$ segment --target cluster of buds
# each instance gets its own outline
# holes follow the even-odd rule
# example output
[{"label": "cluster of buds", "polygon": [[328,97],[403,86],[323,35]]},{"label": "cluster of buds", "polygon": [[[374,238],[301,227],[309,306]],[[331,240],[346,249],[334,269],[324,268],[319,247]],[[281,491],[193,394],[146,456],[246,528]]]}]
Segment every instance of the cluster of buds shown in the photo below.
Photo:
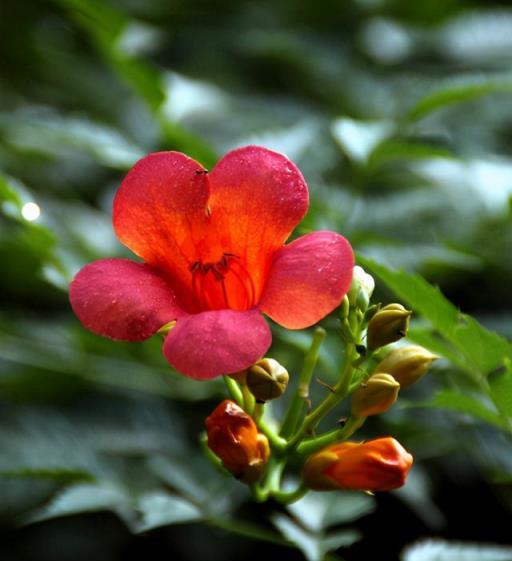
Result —
[{"label": "cluster of buds", "polygon": [[[354,418],[359,419],[383,413],[389,410],[397,400],[399,390],[409,386],[418,380],[426,373],[431,362],[438,357],[416,344],[392,350],[377,366],[352,395],[352,408],[351,413]],[[375,284],[373,278],[360,267],[355,267],[354,274],[348,297],[350,305],[362,319],[362,324],[366,326],[366,347],[370,353],[406,337],[412,312],[399,303],[391,303],[381,308],[377,306],[369,306],[369,299],[373,292]]]},{"label": "cluster of buds", "polygon": [[397,400],[399,391],[408,387],[425,375],[431,363],[438,357],[422,347],[414,345],[393,349],[376,367],[373,373],[352,395],[352,415],[356,418],[362,418],[383,413],[389,410]]},{"label": "cluster of buds", "polygon": [[[331,445],[310,456],[304,465],[303,476],[305,485],[314,490],[353,489],[371,491],[386,491],[403,486],[413,461],[412,456],[392,436],[364,442],[343,442]],[[427,371],[430,363],[438,357],[420,346],[411,345],[394,349],[377,365],[352,394],[351,416],[359,425],[368,417],[386,412],[395,404],[401,388],[406,388],[421,378]],[[384,307],[370,306],[370,300],[375,284],[372,277],[360,267],[356,267],[351,287],[341,314],[346,329],[350,324],[350,313],[354,314],[361,327],[366,326],[366,347],[371,356],[374,352],[405,337],[408,329],[411,312],[399,303],[393,303]]]},{"label": "cluster of buds", "polygon": [[[387,412],[397,400],[400,389],[408,387],[422,377],[436,356],[420,346],[412,345],[393,349],[385,356],[382,348],[403,338],[407,333],[411,311],[396,303],[382,307],[369,304],[375,285],[373,278],[360,267],[356,267],[351,288],[341,307],[342,332],[360,357],[352,359],[352,369],[366,363],[364,376],[354,383],[352,377],[347,379],[343,397],[352,392],[350,423],[345,439],[369,417]],[[268,488],[273,463],[268,464],[271,452],[268,439],[260,427],[268,429],[261,419],[264,404],[283,395],[287,388],[289,377],[287,370],[276,360],[268,357],[258,361],[245,371],[232,375],[232,381],[241,392],[237,399],[241,405],[229,400],[223,401],[206,420],[207,444],[225,468],[244,483],[257,484],[253,488]],[[307,452],[302,473],[303,487],[316,490],[350,489],[371,492],[393,490],[403,485],[413,462],[412,455],[395,439],[389,436],[363,442],[337,441],[319,450],[315,445]],[[291,447],[295,442],[293,437],[280,449],[280,454],[289,449],[291,454],[300,449]],[[294,407],[292,398],[289,420],[300,413],[302,405]],[[365,330],[367,353],[361,344]],[[304,399],[298,389],[296,398]],[[356,377],[354,369],[348,375]],[[283,427],[283,435],[288,435]]]},{"label": "cluster of buds", "polygon": [[[253,483],[259,480],[264,470],[270,456],[270,449],[267,437],[259,431],[255,422],[251,416],[232,400],[224,400],[206,420],[207,440],[207,445],[221,461],[223,466],[237,478],[246,483]],[[289,375],[286,369],[277,361],[271,358],[262,358],[249,369],[232,376],[247,388],[254,398],[257,404],[262,404],[279,397],[284,393],[288,385]]]}]

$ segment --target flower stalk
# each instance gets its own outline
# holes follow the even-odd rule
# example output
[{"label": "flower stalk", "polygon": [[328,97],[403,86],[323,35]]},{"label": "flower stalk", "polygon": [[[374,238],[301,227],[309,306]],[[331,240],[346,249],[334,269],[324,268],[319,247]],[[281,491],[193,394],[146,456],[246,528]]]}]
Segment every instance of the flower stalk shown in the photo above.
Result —
[{"label": "flower stalk", "polygon": [[306,406],[309,395],[309,388],[312,376],[315,370],[319,357],[321,346],[326,336],[326,331],[321,327],[317,327],[313,335],[311,344],[305,356],[302,370],[299,376],[298,384],[294,395],[292,398],[281,428],[281,434],[285,439],[293,434]]}]

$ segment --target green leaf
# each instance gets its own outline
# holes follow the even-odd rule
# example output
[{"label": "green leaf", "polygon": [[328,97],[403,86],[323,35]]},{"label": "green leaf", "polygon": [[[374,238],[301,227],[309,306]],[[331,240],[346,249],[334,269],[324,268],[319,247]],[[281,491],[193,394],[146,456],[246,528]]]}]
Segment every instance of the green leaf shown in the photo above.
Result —
[{"label": "green leaf", "polygon": [[348,547],[361,538],[360,534],[352,530],[343,530],[328,535],[313,533],[303,527],[285,515],[279,514],[274,514],[271,519],[274,524],[288,541],[293,543],[301,550],[308,561],[322,561],[326,553],[343,546]]},{"label": "green leaf", "polygon": [[50,113],[38,111],[32,108],[25,108],[23,112],[11,114],[0,113],[0,132],[4,135],[9,146],[28,154],[40,154],[54,159],[67,158],[75,151],[80,154],[87,154],[100,164],[118,169],[127,169],[144,155],[144,149],[133,142],[116,129],[94,121],[90,119],[75,117],[65,117],[55,112]]},{"label": "green leaf", "polygon": [[16,210],[16,217],[20,217],[19,213],[21,210],[23,202],[21,197],[16,188],[13,184],[12,180],[8,180],[5,176],[0,174],[0,202],[2,203],[1,207],[4,212],[9,209],[7,205],[12,205]]},{"label": "green leaf", "polygon": [[451,411],[468,414],[475,418],[490,424],[503,428],[507,428],[505,423],[498,413],[490,409],[483,402],[472,396],[449,389],[439,390],[431,400],[424,402],[411,404],[407,407],[433,407],[445,409]]},{"label": "green leaf", "polygon": [[69,14],[90,36],[93,42],[103,58],[111,67],[121,80],[130,86],[134,93],[144,100],[160,127],[161,133],[167,142],[178,147],[189,155],[196,158],[208,166],[212,165],[216,159],[214,151],[199,138],[191,134],[176,123],[169,120],[163,110],[167,95],[165,83],[166,75],[148,62],[138,58],[132,53],[123,48],[123,36],[130,28],[134,22],[121,11],[98,0],[55,0],[56,3],[69,10]]},{"label": "green leaf", "polygon": [[286,507],[294,519],[282,514],[275,514],[272,518],[272,522],[286,538],[302,550],[308,561],[318,561],[324,558],[325,554],[342,546],[349,546],[360,538],[359,533],[352,530],[327,531],[330,527],[350,523],[372,512],[376,506],[373,498],[358,492],[351,492],[321,493],[311,492],[297,502]]},{"label": "green leaf", "polygon": [[340,118],[333,122],[331,129],[335,139],[346,154],[353,160],[359,162],[365,162],[376,147],[393,132],[393,123],[386,121],[358,121],[348,118]]},{"label": "green leaf", "polygon": [[488,544],[448,542],[437,540],[427,540],[408,547],[401,556],[401,561],[512,561],[512,547]]},{"label": "green leaf", "polygon": [[368,164],[371,165],[395,163],[399,160],[409,161],[414,160],[428,160],[436,158],[454,158],[454,154],[446,148],[415,140],[399,140],[391,139],[378,144],[368,157]]},{"label": "green leaf", "polygon": [[258,525],[244,521],[222,518],[212,517],[214,518],[208,518],[205,522],[211,526],[222,529],[228,532],[243,536],[252,540],[258,540],[288,547],[297,547],[294,543],[282,537],[278,534]]},{"label": "green leaf", "polygon": [[451,344],[430,328],[412,326],[408,332],[407,339],[430,350],[434,353],[447,359],[454,364],[458,366],[463,370],[467,368],[464,359]]},{"label": "green leaf", "polygon": [[510,419],[512,419],[512,368],[509,362],[505,371],[505,372],[496,374],[490,381],[490,386],[491,394],[496,405],[499,410]]},{"label": "green leaf", "polygon": [[385,266],[358,254],[358,261],[376,275],[400,297],[426,317],[436,329],[443,333],[451,329],[458,324],[460,314],[456,307],[444,297],[439,289],[431,285],[419,275],[389,269]]},{"label": "green leaf", "polygon": [[430,323],[436,332],[453,346],[461,354],[461,360],[457,363],[464,366],[465,371],[469,373],[475,378],[480,378],[503,366],[504,362],[512,358],[512,345],[505,339],[499,335],[486,329],[470,316],[460,313],[456,307],[444,297],[439,289],[431,285],[419,275],[399,270],[392,270],[364,256],[358,255],[358,261],[366,268],[375,274],[401,299],[413,309],[423,315]]},{"label": "green leaf", "polygon": [[488,94],[501,92],[508,93],[512,91],[512,80],[509,76],[499,77],[473,76],[469,76],[449,80],[440,86],[432,90],[424,96],[419,99],[406,113],[406,119],[410,121],[415,121],[420,119],[435,111],[443,108],[447,106],[472,100]]},{"label": "green leaf", "polygon": [[204,517],[199,507],[181,497],[162,492],[155,492],[142,495],[139,499],[137,507],[142,515],[142,520],[137,526],[137,532],[143,532],[158,527],[201,520],[200,519]]},{"label": "green leaf", "polygon": [[300,500],[286,507],[304,526],[314,531],[320,531],[339,524],[346,524],[355,521],[361,517],[371,513],[375,508],[375,502],[373,498],[360,492],[339,492],[329,494],[310,492]]},{"label": "green leaf", "polygon": [[62,467],[64,468],[32,468],[20,468],[13,470],[0,470],[0,478],[7,478],[31,479],[50,480],[66,484],[82,482],[94,482],[96,479],[94,475],[84,470]]},{"label": "green leaf", "polygon": [[110,511],[117,513],[121,518],[131,522],[133,518],[131,501],[127,494],[118,487],[104,483],[100,484],[86,484],[76,485],[66,489],[54,497],[48,505],[32,513],[25,521],[27,523],[36,522],[44,520],[87,512]]}]

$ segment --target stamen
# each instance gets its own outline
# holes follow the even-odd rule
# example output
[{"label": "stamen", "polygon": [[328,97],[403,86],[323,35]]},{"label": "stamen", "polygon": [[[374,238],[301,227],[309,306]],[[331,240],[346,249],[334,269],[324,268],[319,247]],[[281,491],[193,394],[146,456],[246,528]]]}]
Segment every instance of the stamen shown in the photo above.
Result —
[{"label": "stamen", "polygon": [[229,304],[228,297],[225,284],[224,278],[223,277],[221,281],[221,286],[225,304],[226,308],[230,308]]},{"label": "stamen", "polygon": [[[249,303],[249,307],[253,307],[255,305],[256,297],[256,291],[254,283],[252,278],[248,271],[241,261],[237,256],[233,254],[229,254],[235,261],[238,265],[245,277],[245,281],[248,282],[250,290]],[[233,268],[231,270],[245,287],[245,282],[241,279],[239,275],[238,276]]]},{"label": "stamen", "polygon": [[[256,294],[255,286],[251,276],[236,254],[224,253],[217,263],[196,261],[189,267],[192,274],[192,290],[200,308],[206,310],[212,310],[224,308],[231,309],[233,305],[235,309],[249,309],[254,306]],[[226,282],[226,275],[232,273],[241,287]],[[238,295],[238,299],[230,300],[228,286],[234,291],[235,296]]]}]

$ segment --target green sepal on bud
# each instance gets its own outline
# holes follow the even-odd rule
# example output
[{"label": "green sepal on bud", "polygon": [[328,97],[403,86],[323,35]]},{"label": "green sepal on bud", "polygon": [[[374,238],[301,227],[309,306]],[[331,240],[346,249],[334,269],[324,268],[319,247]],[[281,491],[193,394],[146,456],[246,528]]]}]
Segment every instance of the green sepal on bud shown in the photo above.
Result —
[{"label": "green sepal on bud", "polygon": [[431,353],[422,347],[417,345],[412,345],[392,350],[376,367],[376,372],[385,372],[389,374],[399,383],[402,388],[408,387],[425,375],[431,363],[439,357]]},{"label": "green sepal on bud", "polygon": [[278,398],[284,393],[287,387],[289,379],[289,375],[286,369],[277,361],[271,358],[263,358],[255,363],[253,366],[248,369],[246,376],[246,382],[247,386],[257,402],[262,403]]},{"label": "green sepal on bud", "polygon": [[400,385],[392,375],[380,372],[374,374],[353,393],[352,398],[352,408],[351,412],[353,417],[361,418],[379,414],[388,411],[396,401],[400,389]]},{"label": "green sepal on bud", "polygon": [[365,272],[363,268],[359,266],[354,266],[353,275],[351,285],[347,295],[349,302],[352,307],[357,307],[364,312],[368,306],[375,287],[375,282],[372,276]]},{"label": "green sepal on bud", "polygon": [[409,325],[409,320],[412,312],[400,304],[394,303],[381,308],[371,319],[368,325],[367,336],[367,345],[370,350],[376,349],[397,341],[404,337],[407,333]]}]

